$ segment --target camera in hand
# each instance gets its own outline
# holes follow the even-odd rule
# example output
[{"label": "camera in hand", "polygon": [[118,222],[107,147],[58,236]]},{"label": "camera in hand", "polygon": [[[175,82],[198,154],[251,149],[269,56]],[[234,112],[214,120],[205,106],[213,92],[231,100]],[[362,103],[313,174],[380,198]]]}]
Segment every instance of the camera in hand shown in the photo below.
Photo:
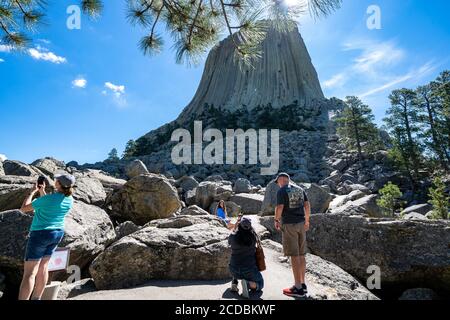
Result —
[{"label": "camera in hand", "polygon": [[40,176],[38,179],[37,183],[38,187],[40,187],[44,185],[46,181],[46,178],[44,176]]}]

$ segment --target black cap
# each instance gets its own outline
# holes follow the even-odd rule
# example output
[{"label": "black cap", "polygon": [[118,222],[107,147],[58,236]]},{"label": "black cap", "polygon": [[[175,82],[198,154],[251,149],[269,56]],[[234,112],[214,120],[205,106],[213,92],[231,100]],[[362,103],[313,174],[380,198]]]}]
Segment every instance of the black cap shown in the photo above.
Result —
[{"label": "black cap", "polygon": [[241,225],[242,229],[247,230],[251,230],[252,227],[251,220],[247,218],[242,218],[241,222],[240,223],[240,227]]}]

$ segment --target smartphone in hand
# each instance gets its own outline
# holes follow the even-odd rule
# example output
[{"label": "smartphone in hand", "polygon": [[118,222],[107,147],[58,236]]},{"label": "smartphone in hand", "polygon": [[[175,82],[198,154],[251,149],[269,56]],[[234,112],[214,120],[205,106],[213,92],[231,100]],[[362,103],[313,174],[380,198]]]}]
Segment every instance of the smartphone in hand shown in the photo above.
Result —
[{"label": "smartphone in hand", "polygon": [[38,187],[39,188],[43,186],[44,186],[45,182],[46,182],[46,178],[44,176],[40,176],[38,179],[37,183]]}]

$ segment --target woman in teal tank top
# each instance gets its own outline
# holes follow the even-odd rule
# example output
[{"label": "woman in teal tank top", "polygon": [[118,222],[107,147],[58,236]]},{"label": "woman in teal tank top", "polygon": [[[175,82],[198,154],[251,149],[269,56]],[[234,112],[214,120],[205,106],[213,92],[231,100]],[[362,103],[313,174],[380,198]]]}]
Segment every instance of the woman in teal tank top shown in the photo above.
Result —
[{"label": "woman in teal tank top", "polygon": [[[34,214],[26,249],[24,267],[24,273],[20,289],[19,300],[29,300],[31,296],[33,300],[40,300],[48,280],[48,265],[51,257],[64,235],[64,221],[66,216],[72,207],[73,203],[72,193],[75,182],[75,178],[70,175],[61,175],[55,177],[55,188],[57,192],[47,195],[45,193],[45,182],[41,185],[35,185],[33,189],[22,204],[21,211],[25,213],[34,213]],[[41,196],[33,201],[34,196],[39,192]]]}]

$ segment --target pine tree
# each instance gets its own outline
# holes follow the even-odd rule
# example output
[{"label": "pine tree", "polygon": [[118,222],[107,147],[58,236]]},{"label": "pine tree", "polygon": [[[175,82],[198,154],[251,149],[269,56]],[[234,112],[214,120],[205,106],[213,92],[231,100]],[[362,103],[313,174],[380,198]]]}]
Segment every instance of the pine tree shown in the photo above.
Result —
[{"label": "pine tree", "polygon": [[422,129],[419,134],[419,137],[423,139],[424,143],[432,154],[436,155],[440,164],[443,169],[448,169],[444,139],[441,128],[442,124],[441,115],[437,112],[441,109],[438,103],[438,97],[433,94],[432,85],[428,83],[428,85],[418,87],[416,90],[416,100],[414,105],[418,113],[418,121],[421,125]]},{"label": "pine tree", "polygon": [[133,157],[134,156],[136,156],[137,146],[136,142],[134,140],[130,139],[127,143],[123,154],[122,157],[122,159],[129,159]]},{"label": "pine tree", "polygon": [[374,116],[370,107],[366,105],[357,97],[353,96],[346,97],[344,109],[338,113],[336,120],[338,127],[337,131],[344,139],[349,148],[356,148],[360,162],[362,159],[363,145],[367,149],[378,141],[378,131],[374,122]]},{"label": "pine tree", "polygon": [[[27,31],[31,33],[36,31],[37,27],[41,24],[45,16],[47,0],[0,0],[0,38],[5,45],[10,46],[11,49],[21,49],[29,45],[31,40],[27,34]],[[80,0],[80,4],[83,12],[94,18],[100,14],[103,6],[101,0]]]},{"label": "pine tree", "polygon": [[437,127],[438,135],[441,136],[441,141],[444,155],[450,167],[450,70],[445,70],[439,75],[437,79],[430,84],[433,98],[436,99],[436,110],[438,117],[437,123]]},{"label": "pine tree", "polygon": [[[261,55],[260,50],[260,45],[265,36],[267,25],[263,19],[269,19],[273,21],[276,28],[290,29],[296,25],[294,21],[307,10],[313,18],[329,15],[340,7],[342,0],[313,0],[299,1],[297,5],[286,6],[283,1],[247,0],[228,1],[222,0],[173,0],[169,1],[149,0],[126,0],[128,7],[128,19],[131,24],[141,26],[146,30],[146,34],[141,40],[139,45],[144,54],[154,54],[160,52],[164,44],[162,35],[157,32],[164,27],[173,38],[177,62],[195,62],[204,52],[217,43],[224,31],[232,36],[236,54],[246,62]],[[25,30],[33,30],[45,16],[47,0],[0,0],[0,36],[6,44],[21,48],[25,46],[30,42]],[[83,11],[91,16],[97,17],[102,9],[104,1],[100,0],[80,0]]]},{"label": "pine tree", "polygon": [[382,210],[385,216],[394,217],[396,210],[401,210],[401,203],[400,199],[403,195],[398,186],[390,182],[383,187],[383,188],[379,190],[380,198],[376,200],[378,205]]},{"label": "pine tree", "polygon": [[119,159],[120,161],[118,154],[118,152],[116,148],[113,148],[108,154],[108,156],[107,161],[114,162],[118,161]]},{"label": "pine tree", "polygon": [[433,182],[433,187],[429,189],[429,195],[431,199],[429,203],[433,205],[433,209],[432,216],[433,219],[450,219],[449,210],[449,205],[450,197],[445,193],[446,188],[445,184],[440,177],[436,177]]},{"label": "pine tree", "polygon": [[416,136],[419,131],[417,110],[414,104],[416,101],[416,94],[414,91],[407,89],[394,90],[389,97],[392,106],[387,111],[387,117],[383,120],[389,130],[389,132],[394,138],[396,147],[399,154],[401,154],[403,165],[406,169],[411,180],[413,189],[419,176],[420,160],[420,145]]}]

